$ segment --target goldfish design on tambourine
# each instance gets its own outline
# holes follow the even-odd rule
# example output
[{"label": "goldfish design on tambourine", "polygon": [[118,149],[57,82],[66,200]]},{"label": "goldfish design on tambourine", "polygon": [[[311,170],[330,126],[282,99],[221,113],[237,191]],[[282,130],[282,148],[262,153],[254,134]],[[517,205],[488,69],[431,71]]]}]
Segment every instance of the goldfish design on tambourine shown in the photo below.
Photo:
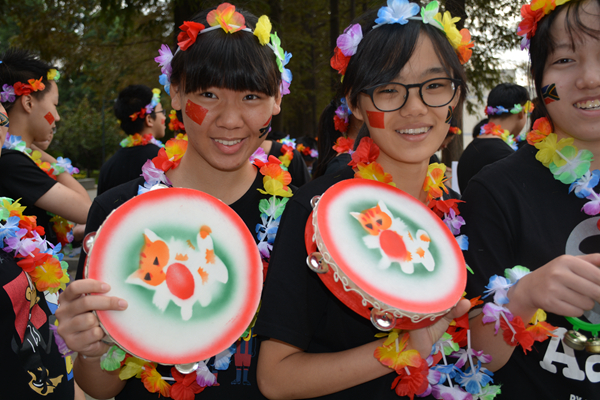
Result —
[{"label": "goldfish design on tambourine", "polygon": [[224,263],[215,253],[210,227],[203,225],[196,236],[196,246],[190,240],[184,241],[171,238],[168,243],[148,228],[144,232],[144,244],[140,252],[139,268],[126,279],[126,283],[139,285],[155,292],[152,302],[160,311],[164,312],[171,301],[181,308],[181,317],[185,322],[192,317],[193,307],[198,301],[203,308],[209,306],[214,294],[219,290],[218,286],[228,282],[228,270]]}]

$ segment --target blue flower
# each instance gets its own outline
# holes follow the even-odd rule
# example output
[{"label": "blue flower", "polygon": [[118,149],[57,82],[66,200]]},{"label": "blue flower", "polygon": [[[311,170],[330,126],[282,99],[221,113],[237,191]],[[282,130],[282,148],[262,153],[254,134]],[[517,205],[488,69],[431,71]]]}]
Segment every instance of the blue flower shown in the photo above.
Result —
[{"label": "blue flower", "polygon": [[392,24],[397,23],[403,25],[408,23],[408,18],[415,16],[420,12],[420,8],[417,4],[408,2],[408,0],[388,0],[387,7],[384,6],[379,9],[375,23],[379,25],[386,24]]},{"label": "blue flower", "polygon": [[599,183],[600,179],[600,170],[595,170],[591,172],[588,170],[581,178],[571,184],[569,188],[569,192],[574,191],[576,196],[580,198],[585,198],[589,196],[593,192],[593,188]]}]

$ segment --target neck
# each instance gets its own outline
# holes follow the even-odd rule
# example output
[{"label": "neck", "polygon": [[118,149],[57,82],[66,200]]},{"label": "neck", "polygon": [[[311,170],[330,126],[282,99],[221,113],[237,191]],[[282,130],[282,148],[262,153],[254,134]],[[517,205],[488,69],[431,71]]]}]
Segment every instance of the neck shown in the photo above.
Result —
[{"label": "neck", "polygon": [[590,170],[600,169],[600,142],[596,141],[585,141],[579,140],[563,132],[558,131],[554,133],[556,133],[558,137],[558,140],[571,138],[574,139],[573,145],[579,150],[587,149],[589,151],[593,154],[593,159],[590,166]]},{"label": "neck", "polygon": [[11,136],[20,136],[22,140],[26,143],[27,148],[31,147],[33,141],[33,137],[28,131],[27,119],[21,115],[17,113],[12,113],[9,115],[10,123],[9,132]]},{"label": "neck", "polygon": [[425,204],[426,200],[426,194],[422,187],[425,180],[429,163],[429,160],[424,160],[423,162],[414,164],[402,163],[388,159],[382,152],[376,161],[382,165],[384,171],[391,174],[393,178],[393,182],[396,184],[397,188],[409,194]]},{"label": "neck", "polygon": [[256,178],[256,168],[248,161],[235,171],[223,171],[216,169],[211,166],[200,156],[192,151],[188,148],[188,152],[184,155],[178,168],[167,171],[166,175],[173,184],[174,187],[181,187],[195,189],[216,197],[228,205],[232,204],[244,195],[248,190]]}]

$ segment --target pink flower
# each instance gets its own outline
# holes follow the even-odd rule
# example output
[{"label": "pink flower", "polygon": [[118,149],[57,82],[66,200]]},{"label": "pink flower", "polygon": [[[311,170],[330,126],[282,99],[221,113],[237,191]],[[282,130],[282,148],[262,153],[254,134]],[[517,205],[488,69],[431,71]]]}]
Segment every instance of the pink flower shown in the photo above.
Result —
[{"label": "pink flower", "polygon": [[165,74],[170,77],[172,70],[171,63],[173,56],[172,52],[169,46],[163,43],[159,51],[160,56],[154,58],[155,62],[159,63],[161,69],[161,73]]},{"label": "pink flower", "polygon": [[250,156],[249,161],[254,164],[256,159],[262,162],[261,166],[266,163],[267,163],[268,159],[267,155],[261,147],[258,147],[256,151]]},{"label": "pink flower", "polygon": [[338,37],[337,42],[337,46],[342,52],[346,56],[352,56],[357,52],[357,48],[363,37],[361,25],[359,24],[355,24],[350,26]]}]

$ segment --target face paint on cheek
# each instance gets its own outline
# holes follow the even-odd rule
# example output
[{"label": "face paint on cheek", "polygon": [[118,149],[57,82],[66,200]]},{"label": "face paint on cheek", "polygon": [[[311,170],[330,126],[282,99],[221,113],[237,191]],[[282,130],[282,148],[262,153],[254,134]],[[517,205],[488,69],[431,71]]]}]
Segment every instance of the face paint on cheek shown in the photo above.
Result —
[{"label": "face paint on cheek", "polygon": [[384,120],[384,116],[385,116],[384,112],[372,111],[366,111],[370,126],[374,128],[383,129],[385,128]]},{"label": "face paint on cheek", "polygon": [[193,121],[200,125],[202,124],[205,117],[208,112],[208,110],[201,106],[195,103],[190,100],[187,100],[185,111],[186,115]]},{"label": "face paint on cheek", "polygon": [[48,112],[44,117],[51,126],[54,123],[55,119],[52,113]]},{"label": "face paint on cheek", "polygon": [[8,127],[9,125],[9,120],[8,116],[0,112],[0,127]]},{"label": "face paint on cheek", "polygon": [[265,125],[264,127],[259,129],[260,134],[259,138],[261,138],[269,132],[271,131],[271,128],[272,116],[270,116],[268,121],[263,125]]},{"label": "face paint on cheek", "polygon": [[453,115],[453,108],[452,106],[448,106],[448,113],[446,118],[445,123],[448,124],[451,122]]},{"label": "face paint on cheek", "polygon": [[559,101],[560,99],[557,92],[556,85],[553,83],[542,88],[542,97],[546,105],[555,101]]}]

